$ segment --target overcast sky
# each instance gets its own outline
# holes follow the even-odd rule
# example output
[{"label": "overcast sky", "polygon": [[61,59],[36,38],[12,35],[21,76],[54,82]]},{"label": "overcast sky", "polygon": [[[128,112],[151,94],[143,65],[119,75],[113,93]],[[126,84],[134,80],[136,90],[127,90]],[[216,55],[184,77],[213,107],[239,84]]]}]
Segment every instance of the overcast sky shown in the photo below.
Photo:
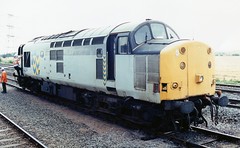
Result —
[{"label": "overcast sky", "polygon": [[225,51],[240,50],[239,46],[240,32],[240,0],[83,0],[1,0],[0,7],[0,54],[3,53],[17,51],[17,46],[27,42],[37,36],[55,34],[65,32],[71,30],[78,30],[86,28],[93,28],[122,23],[122,22],[143,21],[148,18],[161,21],[166,23],[172,27],[177,32],[181,38],[186,38],[203,41],[207,43],[215,49],[215,51]]}]

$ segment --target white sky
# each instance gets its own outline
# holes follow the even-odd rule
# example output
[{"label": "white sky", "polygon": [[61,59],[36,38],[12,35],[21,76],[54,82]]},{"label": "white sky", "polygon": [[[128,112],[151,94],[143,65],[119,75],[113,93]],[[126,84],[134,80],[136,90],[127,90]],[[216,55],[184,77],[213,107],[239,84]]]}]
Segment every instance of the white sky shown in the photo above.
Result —
[{"label": "white sky", "polygon": [[[172,27],[177,32],[181,38],[186,38],[203,41],[209,44],[217,51],[225,51],[240,50],[240,44],[239,40],[240,36],[240,0],[0,0],[0,53],[12,52],[17,51],[17,47],[21,44],[25,43],[37,36],[55,34],[65,32],[71,30],[78,30],[86,28],[92,28],[117,24],[128,21],[143,21],[147,18],[161,21],[166,23]],[[7,35],[14,35],[14,37],[7,38]],[[9,30],[9,25],[13,26],[13,28]],[[8,14],[12,14],[14,16],[9,16]]]}]

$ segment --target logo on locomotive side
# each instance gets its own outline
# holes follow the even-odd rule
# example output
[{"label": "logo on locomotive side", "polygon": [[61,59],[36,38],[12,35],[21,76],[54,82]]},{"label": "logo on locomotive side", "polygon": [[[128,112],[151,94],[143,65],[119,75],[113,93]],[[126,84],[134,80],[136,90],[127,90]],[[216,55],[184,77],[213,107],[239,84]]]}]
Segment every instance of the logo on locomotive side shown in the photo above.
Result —
[{"label": "logo on locomotive side", "polygon": [[39,75],[40,73],[40,60],[39,56],[33,56],[32,65],[33,69],[33,73],[36,75]]}]

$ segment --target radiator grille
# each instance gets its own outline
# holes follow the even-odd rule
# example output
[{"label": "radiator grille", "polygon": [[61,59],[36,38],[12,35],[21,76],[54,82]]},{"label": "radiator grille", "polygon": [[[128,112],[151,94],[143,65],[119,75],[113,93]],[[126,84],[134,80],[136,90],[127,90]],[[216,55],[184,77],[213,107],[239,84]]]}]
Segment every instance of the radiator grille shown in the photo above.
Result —
[{"label": "radiator grille", "polygon": [[96,79],[103,79],[103,59],[96,59]]},{"label": "radiator grille", "polygon": [[135,56],[135,76],[134,85],[136,89],[141,89],[146,90],[146,56]]},{"label": "radiator grille", "polygon": [[153,56],[148,56],[148,82],[151,83],[159,83],[159,56],[157,55],[151,55]]}]

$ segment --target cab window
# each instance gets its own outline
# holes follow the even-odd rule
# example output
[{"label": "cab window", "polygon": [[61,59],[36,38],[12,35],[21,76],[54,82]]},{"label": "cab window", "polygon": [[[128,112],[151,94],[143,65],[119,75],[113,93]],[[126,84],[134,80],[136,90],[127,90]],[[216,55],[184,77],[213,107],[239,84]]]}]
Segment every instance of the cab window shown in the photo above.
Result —
[{"label": "cab window", "polygon": [[31,62],[30,57],[30,52],[24,52],[24,67],[30,67],[30,60]]},{"label": "cab window", "polygon": [[178,35],[174,32],[171,28],[167,27],[167,32],[169,40],[170,39],[179,39]]},{"label": "cab window", "polygon": [[166,27],[162,24],[153,23],[150,25],[152,30],[153,38],[158,39],[167,39],[167,34],[165,28]]},{"label": "cab window", "polygon": [[128,37],[124,36],[125,37],[119,37],[118,40],[118,53],[121,54],[127,54],[129,50]]},{"label": "cab window", "polygon": [[140,44],[148,40],[152,39],[150,31],[150,28],[146,25],[137,30],[134,36],[136,43],[136,44]]}]

